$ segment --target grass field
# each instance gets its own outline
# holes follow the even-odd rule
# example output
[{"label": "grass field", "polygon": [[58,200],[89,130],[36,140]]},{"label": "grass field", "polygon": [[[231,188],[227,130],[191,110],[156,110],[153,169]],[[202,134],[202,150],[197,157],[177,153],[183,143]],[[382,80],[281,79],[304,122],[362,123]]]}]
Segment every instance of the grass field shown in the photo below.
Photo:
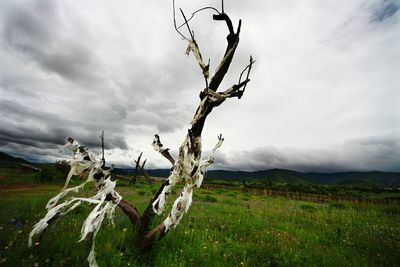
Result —
[{"label": "grass field", "polygon": [[[195,191],[193,205],[176,229],[171,230],[166,237],[156,244],[153,250],[145,254],[138,254],[131,244],[132,229],[127,217],[118,209],[116,213],[114,226],[104,224],[97,237],[96,242],[97,260],[100,266],[400,266],[400,207],[393,206],[361,205],[341,203],[329,203],[321,204],[260,196],[255,196],[221,189],[213,191],[199,190]],[[45,203],[60,190],[61,185],[45,185],[34,187],[25,187],[9,186],[4,177],[17,177],[12,173],[7,173],[0,182],[0,266],[87,266],[86,258],[91,247],[85,242],[78,243],[81,225],[89,212],[89,207],[79,208],[52,224],[39,245],[32,248],[27,247],[28,235],[34,225],[45,213]],[[136,204],[142,212],[157,186],[140,183],[135,186],[121,186],[116,189],[128,200]],[[89,187],[83,194],[89,196],[92,191]]]}]

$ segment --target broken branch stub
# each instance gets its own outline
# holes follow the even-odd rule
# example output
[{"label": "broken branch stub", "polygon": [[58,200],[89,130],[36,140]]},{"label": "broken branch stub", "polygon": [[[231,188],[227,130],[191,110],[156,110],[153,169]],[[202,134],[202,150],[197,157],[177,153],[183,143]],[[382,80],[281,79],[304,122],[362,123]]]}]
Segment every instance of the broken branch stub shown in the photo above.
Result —
[{"label": "broken branch stub", "polygon": [[169,148],[163,148],[163,144],[161,143],[160,138],[158,134],[156,134],[155,133],[154,138],[152,145],[155,150],[160,153],[167,159],[171,162],[172,166],[176,163],[175,162],[174,158],[170,155],[169,150]]}]

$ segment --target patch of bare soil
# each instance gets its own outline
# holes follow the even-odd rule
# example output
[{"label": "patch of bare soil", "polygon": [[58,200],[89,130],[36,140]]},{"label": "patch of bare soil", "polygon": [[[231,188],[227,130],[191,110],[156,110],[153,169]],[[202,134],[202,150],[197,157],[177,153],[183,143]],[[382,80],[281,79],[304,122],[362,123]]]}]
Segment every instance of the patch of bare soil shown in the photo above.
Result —
[{"label": "patch of bare soil", "polygon": [[30,184],[0,184],[0,191],[5,190],[3,191],[18,189],[31,189],[40,187],[44,187],[42,185]]}]

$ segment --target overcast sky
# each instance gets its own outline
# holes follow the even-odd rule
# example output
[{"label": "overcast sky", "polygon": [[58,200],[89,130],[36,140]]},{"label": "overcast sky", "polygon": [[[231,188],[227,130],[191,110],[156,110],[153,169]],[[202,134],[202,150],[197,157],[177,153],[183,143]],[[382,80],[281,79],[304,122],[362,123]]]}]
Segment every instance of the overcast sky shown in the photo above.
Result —
[{"label": "overcast sky", "polygon": [[[208,118],[203,134],[204,157],[215,144],[219,133],[223,134],[225,141],[218,154],[214,168],[249,170],[277,168],[326,172],[360,170],[400,171],[400,2],[396,0],[295,0],[255,0],[251,1],[225,0],[225,9],[236,26],[240,17],[243,21],[240,43],[229,73],[220,89],[225,89],[234,84],[251,54],[257,61],[251,75],[251,81],[242,100],[230,99],[214,110]],[[169,167],[168,162],[150,147],[154,133],[159,133],[163,143],[175,153],[183,140],[199,101],[198,95],[204,84],[201,72],[192,55],[187,57],[184,53],[188,44],[173,30],[172,1],[151,0],[147,1],[130,0],[106,1],[90,0],[74,1],[38,0],[34,1],[2,0],[0,7],[0,151],[37,161],[55,161],[69,156],[57,151],[69,135],[98,153],[100,131],[105,130],[107,153],[106,159],[121,166],[130,165],[142,150],[150,168]],[[212,74],[225,49],[227,30],[224,23],[212,21],[212,11],[206,11],[195,16],[191,23],[204,58],[210,59]],[[177,0],[176,5],[182,8],[188,16],[196,9],[206,6],[220,7],[220,1],[190,1]]]}]

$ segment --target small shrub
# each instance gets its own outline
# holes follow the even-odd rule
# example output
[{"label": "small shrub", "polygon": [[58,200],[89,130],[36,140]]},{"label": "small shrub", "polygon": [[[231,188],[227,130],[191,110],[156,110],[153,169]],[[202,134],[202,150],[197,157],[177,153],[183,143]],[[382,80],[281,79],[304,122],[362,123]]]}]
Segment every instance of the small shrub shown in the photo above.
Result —
[{"label": "small shrub", "polygon": [[37,174],[36,180],[40,183],[46,183],[51,182],[64,181],[69,173],[70,167],[69,163],[64,160],[60,160],[62,161],[56,161],[55,164],[51,165],[46,165],[42,167],[41,168],[41,172]]},{"label": "small shrub", "polygon": [[70,166],[68,162],[69,161],[63,160],[59,160],[55,162],[55,168],[58,173],[63,177],[67,177],[67,176],[69,172],[71,167]]},{"label": "small shrub", "polygon": [[37,179],[39,183],[51,182],[57,179],[59,175],[59,174],[53,166],[44,166],[39,174],[38,173]]}]

